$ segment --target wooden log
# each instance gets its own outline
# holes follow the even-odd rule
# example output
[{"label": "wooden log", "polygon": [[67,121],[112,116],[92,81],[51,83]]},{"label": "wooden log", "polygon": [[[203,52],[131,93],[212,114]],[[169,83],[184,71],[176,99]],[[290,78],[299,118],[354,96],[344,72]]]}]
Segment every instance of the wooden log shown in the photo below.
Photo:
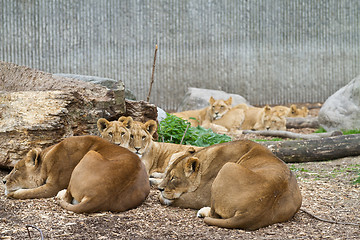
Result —
[{"label": "wooden log", "polygon": [[360,155],[360,134],[355,134],[351,135],[344,135],[318,139],[308,140],[279,141],[260,142],[262,143],[259,143],[267,147],[278,157],[287,163],[295,163],[310,162],[332,160],[344,157],[352,156],[356,156]]},{"label": "wooden log", "polygon": [[286,128],[297,128],[295,129],[302,128],[319,128],[320,126],[317,117],[313,117],[310,116],[306,117],[286,118]]},{"label": "wooden log", "polygon": [[243,130],[243,134],[255,134],[264,136],[277,137],[283,138],[300,139],[309,139],[307,140],[314,139],[318,139],[326,137],[342,135],[342,131],[337,131],[321,133],[304,134],[294,133],[289,131],[271,130],[261,130],[257,131],[249,130]]}]

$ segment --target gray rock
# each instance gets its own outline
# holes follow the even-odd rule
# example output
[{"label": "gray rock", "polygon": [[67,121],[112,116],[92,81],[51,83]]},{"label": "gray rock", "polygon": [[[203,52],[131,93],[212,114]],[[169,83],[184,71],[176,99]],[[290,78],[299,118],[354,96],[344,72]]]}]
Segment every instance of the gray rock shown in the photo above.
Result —
[{"label": "gray rock", "polygon": [[360,75],[354,79],[348,84],[340,89],[327,99],[319,111],[318,120],[320,124],[326,131],[345,130],[360,129]]},{"label": "gray rock", "polygon": [[221,99],[227,100],[230,97],[232,97],[232,106],[237,105],[243,103],[249,104],[247,100],[241,96],[236,94],[230,94],[223,91],[217,90],[206,89],[196,88],[188,88],[188,91],[177,109],[177,113],[178,112],[189,110],[200,109],[209,106],[209,100],[211,96],[216,100]]},{"label": "gray rock", "polygon": [[167,117],[166,112],[162,109],[158,107],[157,108],[157,119],[159,123],[164,119]]}]

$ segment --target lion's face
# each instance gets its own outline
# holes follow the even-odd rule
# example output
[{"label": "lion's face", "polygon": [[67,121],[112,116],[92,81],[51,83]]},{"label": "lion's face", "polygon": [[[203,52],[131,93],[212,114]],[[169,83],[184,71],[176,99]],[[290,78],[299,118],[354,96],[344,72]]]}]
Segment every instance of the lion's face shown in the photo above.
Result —
[{"label": "lion's face", "polygon": [[130,137],[128,149],[133,152],[139,155],[143,155],[151,146],[151,145],[153,141],[153,135],[156,131],[157,129],[157,125],[155,121],[154,120],[150,120],[145,123],[145,124],[140,122],[134,121],[131,126],[130,129]]},{"label": "lion's face", "polygon": [[271,114],[266,114],[264,117],[264,125],[266,130],[281,130],[285,131],[286,129],[286,120],[285,116],[282,116],[278,114],[275,112]]},{"label": "lion's face", "polygon": [[25,158],[16,163],[12,171],[8,175],[4,177],[3,182],[5,185],[5,195],[9,195],[10,193],[20,189],[30,189],[38,187],[45,183],[45,179],[41,175],[40,170],[41,166],[40,155],[41,149],[33,149],[28,152]]},{"label": "lion's face", "polygon": [[300,109],[297,108],[296,105],[292,104],[290,108],[290,112],[288,116],[291,117],[305,117],[307,116],[309,111],[307,107],[303,107]]},{"label": "lion's face", "polygon": [[189,151],[182,154],[179,154],[177,159],[173,161],[172,165],[167,169],[165,177],[158,187],[161,192],[160,197],[161,203],[167,205],[171,205],[175,200],[180,198],[182,194],[194,191],[198,187],[199,183],[199,174],[200,163],[198,158],[190,156],[194,151],[195,150],[189,149]]},{"label": "lion's face", "polygon": [[215,120],[219,119],[224,115],[231,109],[232,100],[231,96],[228,100],[215,100],[212,96],[209,101],[210,105],[210,117],[214,120]]},{"label": "lion's face", "polygon": [[102,138],[106,139],[111,142],[120,146],[127,147],[129,143],[130,137],[130,132],[129,130],[121,119],[121,118],[117,121],[112,121],[110,122],[103,118],[100,118],[97,123],[98,129],[102,137]]}]

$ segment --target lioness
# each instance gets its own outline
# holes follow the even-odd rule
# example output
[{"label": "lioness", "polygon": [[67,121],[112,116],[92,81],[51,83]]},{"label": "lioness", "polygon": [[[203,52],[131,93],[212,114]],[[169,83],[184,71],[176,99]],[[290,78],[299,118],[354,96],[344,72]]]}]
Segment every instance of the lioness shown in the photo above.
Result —
[{"label": "lioness", "polygon": [[224,100],[222,99],[216,100],[211,96],[209,100],[209,106],[202,109],[196,110],[192,110],[181,112],[172,113],[172,114],[190,122],[192,127],[196,127],[196,126],[204,124],[204,123],[209,125],[213,120],[220,119],[225,113],[231,109],[232,99],[230,96],[228,100]]},{"label": "lioness", "polygon": [[101,154],[106,158],[124,152],[128,150],[113,144],[106,140],[96,136],[78,136],[76,137],[70,137],[65,139],[59,143],[42,150],[37,148],[30,150],[24,158],[15,164],[13,170],[2,180],[5,184],[5,195],[17,199],[42,198],[53,197],[61,190],[67,188],[73,169],[90,150],[96,151]]},{"label": "lioness", "polygon": [[286,221],[292,218],[301,206],[302,197],[295,177],[286,164],[275,156],[265,147],[250,140],[243,140],[214,145],[196,151],[192,149],[177,158],[168,168],[164,179],[158,187],[160,191],[160,203],[185,208],[199,209],[208,206],[212,206],[209,212],[206,208],[199,211],[199,215],[204,217],[207,224],[221,227],[254,230],[274,223]]},{"label": "lioness", "polygon": [[214,132],[221,133],[225,133],[229,132],[236,133],[242,133],[239,131],[241,128],[241,126],[245,118],[245,114],[243,109],[237,108],[233,108],[229,110],[219,119],[216,119],[211,121],[207,121],[202,124],[202,127],[207,128],[211,128]]},{"label": "lioness", "polygon": [[246,130],[265,130],[264,120],[265,116],[266,115],[270,115],[271,109],[269,106],[266,106],[262,108],[254,107],[248,107],[250,108],[244,110],[245,116],[244,120],[241,126],[241,129]]},{"label": "lioness", "polygon": [[[149,120],[145,123],[135,121],[131,124],[130,131],[130,139],[128,149],[133,152],[139,155],[145,166],[147,173],[151,176],[150,180],[152,184],[156,184],[160,181],[154,178],[161,178],[167,166],[168,166],[171,155],[178,152],[185,151],[192,146],[169,143],[158,142],[153,140],[153,135],[157,130],[157,124],[154,120]],[[200,149],[200,147],[193,147],[196,149]]]},{"label": "lioness", "polygon": [[66,190],[60,191],[57,196],[60,200],[59,202],[62,207],[68,210],[78,213],[87,213],[105,211],[121,212],[139,206],[146,198],[150,191],[150,186],[147,173],[143,164],[137,155],[124,148],[117,146],[113,146],[109,152],[91,150],[87,152],[80,162],[75,168],[72,173],[69,184]]},{"label": "lioness", "polygon": [[278,114],[279,115],[287,117],[305,117],[307,116],[309,111],[307,107],[303,107],[300,109],[299,110],[295,104],[293,104],[289,107],[291,108],[284,106],[276,106],[272,107],[273,111],[277,112]]},{"label": "lioness", "polygon": [[281,130],[285,131],[286,129],[286,117],[281,113],[280,113],[272,108],[271,108],[270,112],[265,113],[264,118],[264,129],[267,130]]},{"label": "lioness", "polygon": [[113,121],[109,122],[109,121],[103,118],[98,119],[97,124],[98,131],[99,131],[102,137],[102,138],[106,139],[111,142],[120,146],[127,147],[129,142],[130,136],[129,130],[128,129],[134,120],[130,117],[125,117],[123,116],[118,119],[118,121]]}]

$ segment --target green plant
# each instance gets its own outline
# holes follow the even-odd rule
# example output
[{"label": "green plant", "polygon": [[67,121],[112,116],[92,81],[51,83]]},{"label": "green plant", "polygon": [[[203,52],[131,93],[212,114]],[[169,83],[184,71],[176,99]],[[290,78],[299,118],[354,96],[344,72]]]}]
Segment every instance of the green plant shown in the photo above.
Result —
[{"label": "green plant", "polygon": [[[344,135],[359,134],[360,134],[360,129],[354,129],[352,130],[341,130],[343,134]],[[327,131],[323,128],[321,127],[315,131],[313,132],[316,133],[324,133]]]},{"label": "green plant", "polygon": [[320,127],[320,128],[314,131],[314,133],[323,133],[328,132],[322,127]]},{"label": "green plant", "polygon": [[190,127],[190,123],[176,116],[167,113],[167,117],[160,123],[159,129],[158,127],[159,141],[180,144],[182,140],[182,144],[198,146],[204,147],[219,143],[228,142],[232,139],[228,136],[214,133],[211,129],[206,129],[200,126],[196,127]]}]

